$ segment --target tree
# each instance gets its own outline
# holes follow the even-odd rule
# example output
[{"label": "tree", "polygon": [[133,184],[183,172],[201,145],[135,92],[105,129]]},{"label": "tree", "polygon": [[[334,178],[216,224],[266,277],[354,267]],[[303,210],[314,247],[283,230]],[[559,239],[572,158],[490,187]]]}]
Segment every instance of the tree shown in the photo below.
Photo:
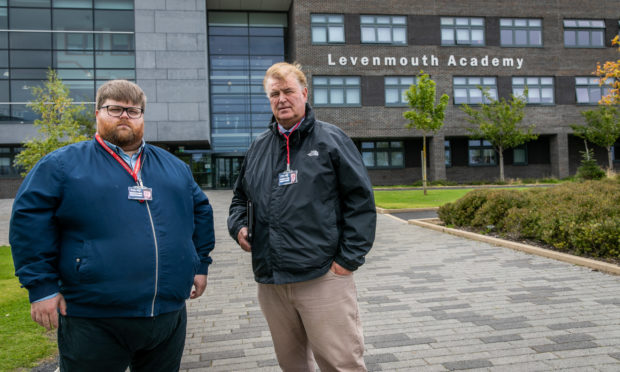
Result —
[{"label": "tree", "polygon": [[[620,59],[616,61],[608,61],[603,64],[597,63],[597,67],[595,74],[601,77],[600,82],[601,85],[605,83],[608,79],[611,80],[611,86],[610,93],[602,98],[599,102],[601,104],[611,105],[616,104],[620,104]],[[620,45],[619,35],[612,40],[612,45]],[[620,46],[617,50],[620,51]]]},{"label": "tree", "polygon": [[403,117],[409,120],[409,123],[405,126],[410,129],[414,128],[423,132],[422,170],[424,195],[427,195],[426,160],[426,136],[430,133],[435,133],[443,126],[444,116],[444,112],[449,100],[448,95],[444,94],[440,97],[438,104],[435,104],[436,100],[436,83],[426,74],[420,70],[420,75],[417,80],[416,84],[411,85],[409,89],[405,92],[410,110],[403,113]]},{"label": "tree", "polygon": [[571,125],[575,135],[599,146],[606,148],[608,156],[608,169],[613,171],[613,157],[612,148],[616,142],[620,137],[620,115],[618,111],[615,107],[607,106],[599,106],[598,109],[585,111],[581,113],[584,117],[586,121],[587,125]]},{"label": "tree", "polygon": [[22,176],[26,175],[42,157],[57,149],[69,144],[87,140],[94,134],[94,127],[92,123],[92,114],[84,114],[85,108],[83,104],[73,104],[73,100],[69,95],[69,90],[53,70],[49,70],[43,87],[35,87],[31,90],[35,99],[27,105],[36,113],[40,115],[40,119],[34,120],[34,125],[37,129],[39,136],[31,139],[24,143],[24,150],[17,155],[14,162],[15,166],[23,168]]},{"label": "tree", "polygon": [[490,103],[481,105],[479,110],[475,110],[467,105],[463,105],[462,110],[469,115],[469,122],[476,125],[478,128],[468,128],[473,138],[486,140],[490,142],[499,155],[500,175],[500,181],[504,182],[504,162],[503,151],[506,149],[514,148],[538,137],[538,135],[533,134],[534,124],[526,127],[520,125],[524,115],[524,108],[526,104],[527,88],[522,96],[511,95],[511,99],[507,101],[503,98],[500,100],[496,100],[491,97],[487,90],[481,89],[484,96]]},{"label": "tree", "polygon": [[588,149],[586,144],[586,150],[582,152],[582,159],[581,164],[578,168],[576,174],[577,178],[584,180],[597,180],[605,177],[605,171],[599,167],[594,157],[594,153],[592,149]]}]

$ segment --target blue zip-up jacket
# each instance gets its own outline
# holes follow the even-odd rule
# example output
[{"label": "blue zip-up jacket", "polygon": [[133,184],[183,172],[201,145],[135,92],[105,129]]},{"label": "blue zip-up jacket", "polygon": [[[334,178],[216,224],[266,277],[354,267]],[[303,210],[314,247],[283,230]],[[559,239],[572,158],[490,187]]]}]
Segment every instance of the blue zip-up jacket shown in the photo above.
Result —
[{"label": "blue zip-up jacket", "polygon": [[62,293],[67,303],[67,315],[79,317],[148,317],[181,309],[190,293],[195,274],[206,274],[211,260],[209,255],[215,243],[212,208],[206,196],[194,181],[189,167],[167,151],[147,144],[143,151],[141,176],[144,186],[152,189],[152,200],[144,202],[128,199],[128,187],[137,185],[131,176],[96,140],[66,146],[49,154],[39,161],[24,180],[14,200],[9,237],[17,275],[22,285],[28,289],[31,303],[56,292]]}]

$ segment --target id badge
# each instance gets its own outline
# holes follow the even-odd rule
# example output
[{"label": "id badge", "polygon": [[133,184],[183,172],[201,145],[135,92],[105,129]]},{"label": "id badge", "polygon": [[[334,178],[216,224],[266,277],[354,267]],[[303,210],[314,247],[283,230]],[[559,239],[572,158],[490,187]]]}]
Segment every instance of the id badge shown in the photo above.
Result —
[{"label": "id badge", "polygon": [[151,201],[152,199],[152,189],[147,187],[141,186],[132,186],[128,187],[128,199],[131,200],[146,200]]},{"label": "id badge", "polygon": [[296,170],[292,170],[290,171],[285,171],[279,174],[279,186],[284,186],[297,183],[297,175],[298,171]]}]

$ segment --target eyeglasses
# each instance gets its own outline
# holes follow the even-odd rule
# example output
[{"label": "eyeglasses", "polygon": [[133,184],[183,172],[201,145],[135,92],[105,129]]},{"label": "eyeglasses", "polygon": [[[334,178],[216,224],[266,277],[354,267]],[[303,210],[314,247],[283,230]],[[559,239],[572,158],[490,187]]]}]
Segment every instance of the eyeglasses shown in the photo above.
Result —
[{"label": "eyeglasses", "polygon": [[109,105],[105,106],[100,107],[107,110],[108,115],[114,117],[122,117],[123,112],[127,112],[128,117],[132,119],[136,119],[142,116],[144,111],[142,108],[134,107],[126,107],[115,105]]}]

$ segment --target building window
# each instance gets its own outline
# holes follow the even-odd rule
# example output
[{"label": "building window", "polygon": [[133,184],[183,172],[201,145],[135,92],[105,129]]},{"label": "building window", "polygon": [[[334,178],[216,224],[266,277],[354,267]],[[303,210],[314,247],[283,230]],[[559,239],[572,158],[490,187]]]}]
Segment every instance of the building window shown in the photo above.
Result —
[{"label": "building window", "polygon": [[360,17],[361,37],[361,42],[367,44],[382,44],[403,45],[407,45],[407,22],[405,16],[385,16],[363,15]]},{"label": "building window", "polygon": [[528,93],[527,97],[525,97],[528,104],[554,104],[554,85],[552,77],[512,77],[512,83],[513,95],[518,96],[524,96],[524,91],[527,87]]},{"label": "building window", "polygon": [[314,106],[360,106],[361,102],[361,98],[360,77],[352,76],[340,76],[336,77],[316,76],[313,79]]},{"label": "building window", "polygon": [[523,144],[514,148],[513,149],[513,165],[527,165],[528,163],[527,150],[527,144]]},{"label": "building window", "polygon": [[311,14],[312,44],[320,44],[343,43],[345,42],[344,24],[344,16],[336,14]]},{"label": "building window", "polygon": [[449,140],[445,140],[444,142],[445,156],[445,165],[446,167],[450,167],[452,165],[451,156],[451,151],[450,142]]},{"label": "building window", "polygon": [[492,99],[497,100],[497,94],[496,77],[453,77],[454,101],[455,104],[475,104],[490,103],[489,99],[483,96],[482,90],[486,90]]},{"label": "building window", "polygon": [[24,149],[20,147],[9,147],[0,147],[0,177],[15,177],[19,176],[22,171],[21,167],[16,167],[13,165],[16,155]]},{"label": "building window", "polygon": [[542,23],[540,19],[516,19],[504,18],[500,20],[500,30],[501,46],[508,47],[538,47],[542,46]]},{"label": "building window", "polygon": [[620,141],[617,141],[612,148],[612,158],[614,163],[620,162]]},{"label": "building window", "polygon": [[460,45],[483,46],[485,45],[485,41],[484,18],[451,17],[441,17],[441,29],[442,45]]},{"label": "building window", "polygon": [[361,142],[361,150],[363,161],[367,168],[404,168],[404,147],[402,141],[375,141],[371,142]]},{"label": "building window", "polygon": [[405,92],[412,86],[410,85],[416,84],[416,78],[411,76],[410,77],[402,76],[394,76],[390,77],[385,77],[384,83],[385,87],[385,106],[393,106],[404,107],[408,105],[408,103]]},{"label": "building window", "polygon": [[604,47],[605,24],[603,20],[576,20],[564,20],[564,46],[570,48],[593,48]]},{"label": "building window", "polygon": [[483,140],[469,140],[468,144],[469,160],[469,166],[489,166],[496,165],[496,158],[495,151],[490,142]]},{"label": "building window", "polygon": [[593,105],[598,104],[602,97],[608,95],[612,87],[612,82],[610,78],[602,85],[600,85],[600,79],[592,77],[576,77],[575,81],[576,83],[576,89],[577,103],[582,104],[591,104]]}]

